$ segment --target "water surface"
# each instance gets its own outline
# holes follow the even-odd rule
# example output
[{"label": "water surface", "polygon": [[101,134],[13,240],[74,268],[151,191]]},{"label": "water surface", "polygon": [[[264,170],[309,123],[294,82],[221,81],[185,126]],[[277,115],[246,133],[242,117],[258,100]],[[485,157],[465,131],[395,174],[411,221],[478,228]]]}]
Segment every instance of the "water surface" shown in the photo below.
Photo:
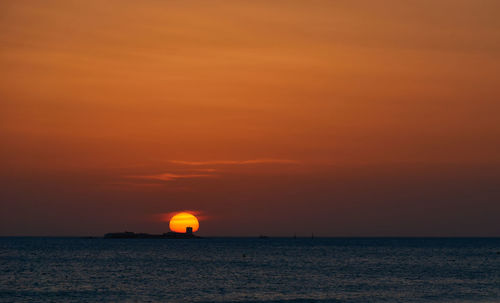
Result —
[{"label": "water surface", "polygon": [[369,238],[263,239],[235,238],[213,238],[192,240],[142,239],[134,240],[59,238],[0,238],[0,302],[52,301],[91,302],[103,301],[156,302],[500,302],[500,239]]}]

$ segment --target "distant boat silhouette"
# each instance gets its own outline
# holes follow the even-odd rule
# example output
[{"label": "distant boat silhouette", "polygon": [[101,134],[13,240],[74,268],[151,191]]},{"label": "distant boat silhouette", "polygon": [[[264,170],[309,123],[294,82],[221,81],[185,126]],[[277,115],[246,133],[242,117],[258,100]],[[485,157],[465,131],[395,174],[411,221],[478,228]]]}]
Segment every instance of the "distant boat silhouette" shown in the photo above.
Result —
[{"label": "distant boat silhouette", "polygon": [[268,239],[269,237],[264,235],[260,235],[259,238],[260,239]]}]

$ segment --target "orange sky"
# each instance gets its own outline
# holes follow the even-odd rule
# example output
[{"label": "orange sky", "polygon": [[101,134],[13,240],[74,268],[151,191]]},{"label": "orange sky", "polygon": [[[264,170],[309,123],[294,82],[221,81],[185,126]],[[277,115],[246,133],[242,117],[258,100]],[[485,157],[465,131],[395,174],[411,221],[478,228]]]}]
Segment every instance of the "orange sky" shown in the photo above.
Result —
[{"label": "orange sky", "polygon": [[0,2],[0,150],[2,193],[0,204],[0,235],[94,235],[127,229],[142,232],[163,232],[169,227],[155,218],[159,214],[188,209],[203,213],[199,232],[208,235],[308,235],[312,232],[318,235],[500,235],[500,224],[494,214],[500,213],[500,116],[500,2],[495,0],[387,1],[50,1],[9,0]]}]

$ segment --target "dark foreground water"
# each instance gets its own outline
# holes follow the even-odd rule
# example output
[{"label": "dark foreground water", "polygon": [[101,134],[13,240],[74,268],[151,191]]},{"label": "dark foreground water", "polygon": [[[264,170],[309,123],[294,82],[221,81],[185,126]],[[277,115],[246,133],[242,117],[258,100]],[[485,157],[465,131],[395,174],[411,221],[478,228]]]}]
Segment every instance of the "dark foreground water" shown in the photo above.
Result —
[{"label": "dark foreground water", "polygon": [[500,239],[341,239],[260,239],[132,240],[57,238],[0,238],[0,302],[43,301],[68,301],[81,302],[118,301],[139,302],[150,301],[173,302],[426,302],[500,302]]}]

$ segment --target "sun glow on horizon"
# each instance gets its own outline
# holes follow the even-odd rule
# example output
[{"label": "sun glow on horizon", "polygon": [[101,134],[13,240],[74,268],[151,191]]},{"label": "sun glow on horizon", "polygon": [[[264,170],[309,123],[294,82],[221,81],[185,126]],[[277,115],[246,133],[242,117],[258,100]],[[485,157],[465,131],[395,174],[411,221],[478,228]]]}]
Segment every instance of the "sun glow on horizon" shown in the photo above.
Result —
[{"label": "sun glow on horizon", "polygon": [[194,232],[198,231],[199,227],[199,222],[197,218],[192,214],[185,212],[181,212],[176,214],[171,218],[169,223],[169,227],[171,231],[181,233],[185,233],[187,227],[192,227],[193,232]]}]

